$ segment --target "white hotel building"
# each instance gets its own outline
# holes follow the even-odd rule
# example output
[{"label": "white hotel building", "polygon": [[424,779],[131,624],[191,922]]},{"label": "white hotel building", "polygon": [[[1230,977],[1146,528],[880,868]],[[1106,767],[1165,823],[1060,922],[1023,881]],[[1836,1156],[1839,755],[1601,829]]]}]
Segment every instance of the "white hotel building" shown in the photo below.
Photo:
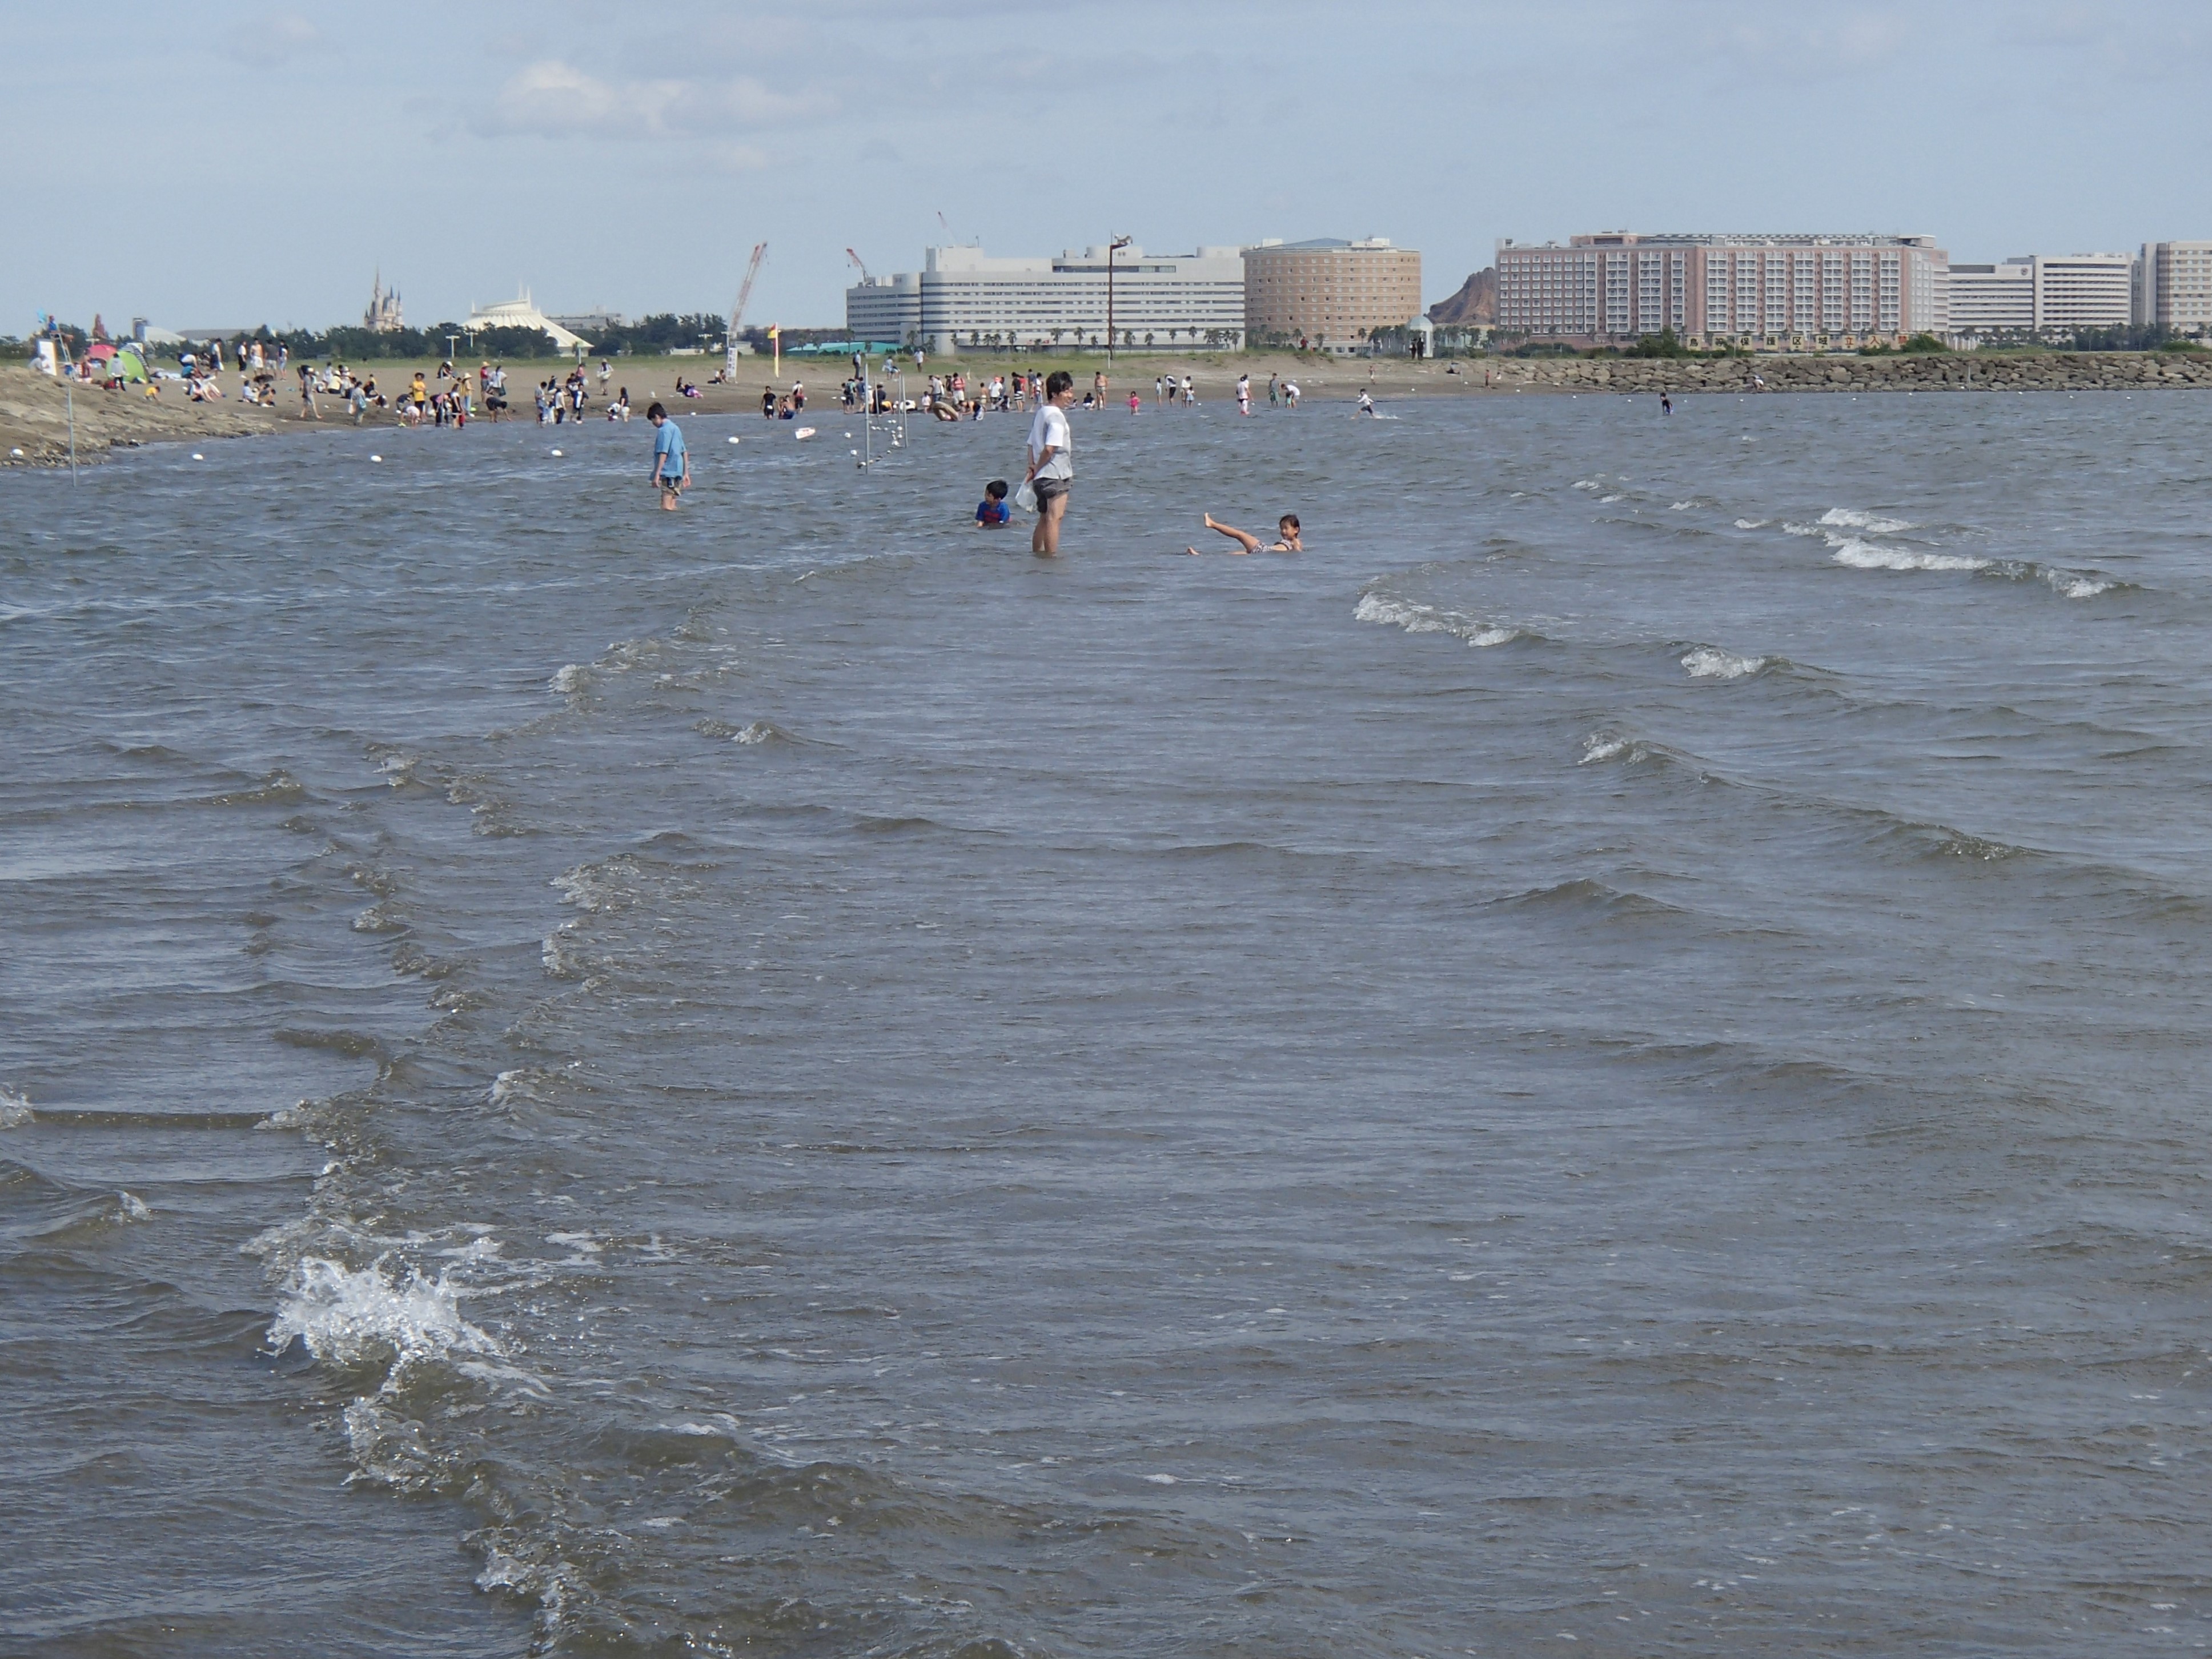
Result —
[{"label": "white hotel building", "polygon": [[2174,332],[2200,336],[2212,329],[2212,240],[2155,242],[2144,245],[2136,264],[2135,323],[2163,326]]},{"label": "white hotel building", "polygon": [[2136,262],[2127,254],[2019,255],[1997,264],[1954,264],[1950,268],[1950,334],[1960,339],[2002,334],[2031,335],[2127,325],[2138,303]]},{"label": "white hotel building", "polygon": [[1497,246],[1498,333],[1595,344],[1628,343],[1670,327],[1686,345],[1734,343],[1768,349],[1902,341],[1912,333],[1947,331],[1946,253],[1925,236],[1698,234],[1650,235],[1612,232],[1573,236],[1568,244],[1521,245],[1506,240]]},{"label": "white hotel building", "polygon": [[[922,270],[866,279],[846,290],[847,327],[855,339],[896,343],[940,354],[995,345],[1102,345],[1107,342],[1109,249],[1097,246],[1052,258],[990,258],[977,246],[927,248]],[[1244,342],[1245,275],[1241,248],[1201,247],[1189,254],[1153,255],[1132,244],[1112,253],[1113,328],[1123,349],[1185,349],[1201,345],[1241,347]]]}]

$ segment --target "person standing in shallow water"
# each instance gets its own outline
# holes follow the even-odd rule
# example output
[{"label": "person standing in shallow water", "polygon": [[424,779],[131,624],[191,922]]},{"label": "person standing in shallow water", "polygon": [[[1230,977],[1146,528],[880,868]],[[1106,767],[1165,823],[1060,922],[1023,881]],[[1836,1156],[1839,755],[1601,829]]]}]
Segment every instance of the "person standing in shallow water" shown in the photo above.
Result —
[{"label": "person standing in shallow water", "polygon": [[1056,556],[1073,476],[1070,423],[1066,412],[1075,398],[1073,375],[1066,370],[1054,371],[1046,382],[1045,397],[1034,418],[1028,445],[1028,478],[1035,492],[1038,518],[1032,536],[1032,552],[1040,556]]},{"label": "person standing in shallow water", "polygon": [[663,509],[676,510],[680,492],[689,483],[688,453],[678,426],[668,417],[664,405],[656,401],[649,406],[646,416],[655,429],[653,477],[659,489]]}]

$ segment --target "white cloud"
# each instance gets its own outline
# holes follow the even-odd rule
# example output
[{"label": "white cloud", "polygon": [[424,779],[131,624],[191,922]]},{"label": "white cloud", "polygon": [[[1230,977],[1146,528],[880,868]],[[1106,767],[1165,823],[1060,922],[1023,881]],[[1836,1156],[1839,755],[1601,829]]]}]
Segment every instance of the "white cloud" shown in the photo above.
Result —
[{"label": "white cloud", "polygon": [[485,133],[636,139],[672,135],[713,137],[769,129],[829,113],[831,101],[811,92],[775,92],[750,76],[715,81],[678,78],[612,81],[603,79],[557,59],[545,59],[526,65],[502,87],[477,125]]},{"label": "white cloud", "polygon": [[306,18],[295,14],[271,14],[240,22],[228,32],[227,43],[230,54],[241,62],[256,68],[274,68],[300,57],[325,49],[327,44],[320,31]]}]

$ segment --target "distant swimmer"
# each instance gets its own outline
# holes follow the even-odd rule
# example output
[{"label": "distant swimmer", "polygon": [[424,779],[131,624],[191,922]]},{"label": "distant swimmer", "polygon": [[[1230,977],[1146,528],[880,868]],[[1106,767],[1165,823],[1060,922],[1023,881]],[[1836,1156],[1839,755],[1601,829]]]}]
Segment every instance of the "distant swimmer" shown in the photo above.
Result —
[{"label": "distant swimmer", "polygon": [[[1260,552],[1292,553],[1303,551],[1300,521],[1296,514],[1286,514],[1279,520],[1279,539],[1273,544],[1262,544],[1259,538],[1247,532],[1214,520],[1210,514],[1202,515],[1205,526],[1240,544],[1231,556],[1240,556]],[[1199,549],[1190,545],[1186,550],[1191,556],[1200,556]]]},{"label": "distant swimmer", "polygon": [[1357,413],[1371,416],[1376,413],[1371,393],[1364,387],[1359,393]]},{"label": "distant swimmer", "polygon": [[1295,381],[1286,380],[1283,386],[1284,401],[1286,408],[1293,410],[1297,407],[1301,395],[1300,388]]},{"label": "distant swimmer", "polygon": [[1248,373],[1239,375],[1236,386],[1236,392],[1240,415],[1249,416],[1251,413],[1251,399],[1250,380]]},{"label": "distant swimmer", "polygon": [[1662,414],[1671,416],[1672,410],[1671,399],[1668,393],[1662,392],[1660,400]]}]

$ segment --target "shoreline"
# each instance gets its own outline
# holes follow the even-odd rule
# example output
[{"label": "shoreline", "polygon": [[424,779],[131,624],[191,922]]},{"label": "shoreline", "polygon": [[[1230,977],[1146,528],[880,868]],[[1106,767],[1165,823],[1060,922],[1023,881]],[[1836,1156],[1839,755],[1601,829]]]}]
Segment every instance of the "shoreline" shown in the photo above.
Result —
[{"label": "shoreline", "polygon": [[[1068,368],[1084,390],[1103,371],[1112,396],[1124,398],[1133,387],[1149,408],[1154,379],[1167,373],[1192,374],[1201,403],[1232,404],[1237,375],[1252,376],[1255,407],[1263,407],[1268,375],[1297,380],[1304,403],[1345,403],[1370,390],[1378,400],[1529,394],[1698,395],[2212,390],[2212,353],[1950,353],[1697,358],[1480,357],[1440,360],[1318,358],[1288,353],[1124,354],[1109,368],[1102,356],[969,355],[941,359],[905,376],[908,397],[919,397],[931,371],[971,375]],[[79,383],[75,398],[78,465],[95,464],[115,447],[351,427],[343,402],[325,397],[319,422],[300,415],[295,395],[272,409],[238,403],[190,404],[179,382],[162,382],[160,399]],[[0,465],[64,467],[69,464],[68,399],[63,385],[21,364],[0,366]],[[760,390],[771,378],[767,359],[742,358],[735,383],[701,386],[698,398],[678,399],[672,388],[714,359],[617,359],[609,388],[629,387],[635,419],[657,398],[678,414],[758,413]],[[840,412],[836,394],[848,364],[842,358],[787,359],[778,389],[800,380],[810,387],[811,415]],[[529,421],[526,388],[543,374],[566,371],[559,360],[537,358],[508,364],[509,397]],[[394,359],[363,362],[388,395],[437,362]],[[389,409],[364,417],[362,427],[399,425]],[[604,419],[594,366],[588,420]],[[280,397],[297,385],[279,380]]]}]

